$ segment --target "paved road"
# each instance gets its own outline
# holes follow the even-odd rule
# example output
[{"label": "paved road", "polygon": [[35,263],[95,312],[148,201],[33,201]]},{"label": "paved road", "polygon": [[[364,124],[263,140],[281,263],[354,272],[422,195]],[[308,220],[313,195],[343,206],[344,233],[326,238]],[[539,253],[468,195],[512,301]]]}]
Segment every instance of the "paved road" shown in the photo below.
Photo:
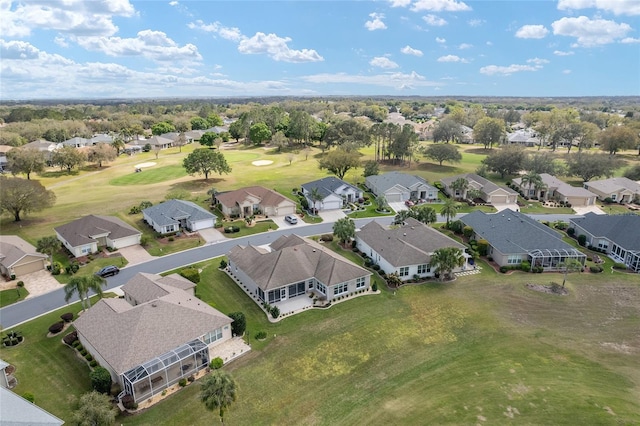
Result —
[{"label": "paved road", "polygon": [[[280,229],[259,234],[211,243],[207,245],[144,262],[123,268],[118,275],[107,279],[106,291],[120,286],[124,284],[139,272],[152,273],[160,273],[225,255],[234,245],[262,245],[271,243],[281,236],[292,233],[293,229]],[[65,306],[64,293],[62,288],[33,298],[27,299],[0,309],[0,325],[6,330],[29,320]],[[310,225],[301,224],[295,230],[295,234],[302,236],[309,236],[332,232],[333,223],[325,223]],[[552,222],[558,220],[567,221],[573,217],[581,217],[578,215],[529,215],[536,220],[544,220]],[[359,228],[374,219],[355,219],[356,227]],[[393,216],[375,218],[384,225],[392,222]],[[439,216],[438,221],[445,222],[444,218]],[[76,296],[69,303],[78,301]],[[464,215],[459,213],[458,217]]]}]

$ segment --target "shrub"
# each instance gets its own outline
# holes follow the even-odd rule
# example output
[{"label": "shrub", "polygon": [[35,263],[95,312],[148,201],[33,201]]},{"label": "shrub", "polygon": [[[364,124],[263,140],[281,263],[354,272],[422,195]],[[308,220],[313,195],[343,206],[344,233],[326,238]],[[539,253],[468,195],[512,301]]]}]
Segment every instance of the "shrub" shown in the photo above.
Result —
[{"label": "shrub", "polygon": [[180,387],[185,387],[187,384],[187,380],[183,378],[181,379],[180,379],[178,383]]},{"label": "shrub", "polygon": [[[477,245],[477,249],[481,257],[482,256],[486,256],[488,252],[488,241],[484,239],[482,239],[478,241]],[[489,261],[493,260],[490,258],[488,258]]]},{"label": "shrub", "polygon": [[111,376],[108,370],[103,367],[96,367],[90,374],[91,385],[94,390],[100,393],[107,394],[110,392],[112,383]]},{"label": "shrub", "polygon": [[464,236],[467,238],[469,238],[473,233],[473,228],[469,226],[464,226],[463,231],[462,231]]},{"label": "shrub", "polygon": [[599,273],[603,271],[603,268],[600,266],[596,265],[594,266],[590,266],[589,269],[591,273]]},{"label": "shrub", "polygon": [[183,277],[196,284],[200,283],[200,275],[199,270],[193,267],[188,267],[181,270],[180,270],[179,274]]},{"label": "shrub", "polygon": [[272,308],[271,306],[270,312],[273,318],[275,319],[279,317],[280,315],[280,311],[278,307],[277,306],[273,306]]},{"label": "shrub", "polygon": [[458,220],[450,222],[449,227],[450,230],[457,234],[461,234],[463,231],[464,225],[462,221]]},{"label": "shrub", "polygon": [[[69,267],[68,270],[71,274],[75,274],[79,269],[79,264],[76,262],[72,262]],[[114,249],[109,247],[106,248],[110,251],[114,251]]]},{"label": "shrub", "polygon": [[187,379],[189,383],[191,383],[195,381],[195,377],[194,375],[190,375]]},{"label": "shrub", "polygon": [[607,197],[602,201],[606,204],[610,204],[614,203],[613,199],[611,197]]},{"label": "shrub", "polygon": [[226,260],[222,259],[220,262],[219,267],[221,269],[225,269],[227,266],[228,265]]},{"label": "shrub", "polygon": [[232,330],[232,334],[239,336],[243,335],[246,329],[246,318],[244,312],[233,312],[227,315],[233,320],[231,326]]},{"label": "shrub", "polygon": [[333,235],[331,234],[323,234],[322,236],[321,234],[320,240],[324,242],[329,242],[333,241]]},{"label": "shrub", "polygon": [[380,266],[378,264],[374,264],[372,267],[372,269],[374,269],[376,271],[380,270]]},{"label": "shrub", "polygon": [[501,273],[505,273],[510,269],[506,266],[501,266],[499,269]]},{"label": "shrub", "polygon": [[262,340],[266,339],[267,335],[268,334],[264,331],[260,331],[255,334],[255,338],[258,340]]},{"label": "shrub", "polygon": [[582,234],[580,234],[577,238],[577,240],[580,246],[584,247],[586,243],[586,235]]},{"label": "shrub", "polygon": [[28,401],[32,403],[36,402],[35,401],[35,397],[34,394],[29,392],[26,392],[21,395],[21,396]]},{"label": "shrub", "polygon": [[487,260],[491,262],[492,260],[493,262],[493,257],[491,256],[487,256]]},{"label": "shrub", "polygon": [[67,323],[72,321],[74,316],[74,314],[70,312],[69,313],[65,313],[60,316],[60,317],[63,321]]},{"label": "shrub", "polygon": [[87,355],[88,352],[87,351],[85,348],[81,348],[83,349],[80,349],[80,353],[83,357]]},{"label": "shrub", "polygon": [[125,408],[130,410],[132,409],[136,409],[137,405],[134,401],[134,399],[132,395],[127,394],[121,398],[121,402]]},{"label": "shrub", "polygon": [[23,281],[19,281],[16,283],[17,287],[21,288],[24,287],[24,283]]},{"label": "shrub", "polygon": [[110,394],[115,397],[119,395],[122,391],[122,388],[118,382],[113,382],[110,390]]},{"label": "shrub", "polygon": [[[74,340],[71,345],[75,348],[77,349],[81,345],[79,340]],[[73,334],[72,332],[71,334]]]},{"label": "shrub", "polygon": [[378,289],[377,282],[374,282],[371,287],[372,291],[376,292]]},{"label": "shrub", "polygon": [[130,215],[137,214],[141,213],[139,206],[133,206],[129,211],[129,213]]},{"label": "shrub", "polygon": [[573,237],[575,233],[575,229],[571,227],[566,230],[568,236]]},{"label": "shrub", "polygon": [[525,272],[529,272],[531,269],[531,267],[530,262],[526,261],[523,261],[520,265],[520,269]]},{"label": "shrub", "polygon": [[91,361],[93,360],[93,356],[89,353],[88,352],[85,356],[85,359],[90,362]]},{"label": "shrub", "polygon": [[63,339],[64,343],[68,345],[71,345],[75,347],[79,344],[79,342],[76,331],[75,331],[66,335]]},{"label": "shrub", "polygon": [[94,368],[98,366],[98,362],[94,359],[90,361],[90,365],[93,369]]},{"label": "shrub", "polygon": [[169,236],[168,239],[169,242],[172,242],[176,239],[172,236]]},{"label": "shrub", "polygon": [[64,327],[64,321],[60,321],[51,325],[49,328],[49,332],[53,334],[56,334],[62,331]]},{"label": "shrub", "polygon": [[219,369],[223,366],[224,362],[221,357],[217,357],[213,359],[212,359],[209,365],[210,368],[214,370]]},{"label": "shrub", "polygon": [[627,267],[624,263],[616,262],[613,266],[614,269],[619,269],[626,270],[627,268]]},{"label": "shrub", "polygon": [[149,245],[151,238],[147,235],[142,235],[140,241],[140,245],[144,247]]}]

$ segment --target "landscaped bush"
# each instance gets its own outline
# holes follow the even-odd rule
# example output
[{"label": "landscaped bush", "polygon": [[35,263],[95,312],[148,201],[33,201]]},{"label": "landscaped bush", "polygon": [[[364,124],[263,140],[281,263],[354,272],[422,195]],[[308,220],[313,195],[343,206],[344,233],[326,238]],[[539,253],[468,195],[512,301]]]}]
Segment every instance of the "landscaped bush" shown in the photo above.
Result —
[{"label": "landscaped bush", "polygon": [[320,240],[324,242],[329,242],[333,241],[333,235],[331,234],[323,234],[322,236],[321,234]]},{"label": "landscaped bush", "polygon": [[255,338],[258,340],[262,340],[266,339],[267,335],[268,334],[264,331],[260,331],[255,334]]},{"label": "landscaped bush", "polygon": [[113,382],[110,391],[110,395],[114,396],[115,397],[119,395],[122,391],[122,388],[118,382]]},{"label": "landscaped bush", "polygon": [[377,282],[374,282],[371,286],[372,291],[376,292],[378,289]]},{"label": "landscaped bush", "polygon": [[532,272],[537,273],[542,273],[544,270],[545,269],[541,266],[536,266],[532,268]]},{"label": "landscaped bush", "polygon": [[501,273],[505,273],[510,269],[506,266],[500,266],[499,270],[500,270]]},{"label": "landscaped bush", "polygon": [[94,359],[90,361],[90,365],[93,369],[94,368],[98,366],[98,362]]},{"label": "landscaped bush", "polygon": [[183,378],[184,379],[180,379],[178,383],[180,387],[185,387],[187,384],[187,380]]},{"label": "landscaped bush", "polygon": [[380,270],[380,266],[378,264],[374,264],[372,267],[372,269],[374,269],[376,271]]},{"label": "landscaped bush", "polygon": [[190,375],[187,379],[189,383],[191,383],[195,381],[195,377],[194,375]]},{"label": "landscaped bush", "polygon": [[173,236],[169,236],[168,239],[169,242],[173,242],[175,238]]},{"label": "landscaped bush", "polygon": [[598,273],[603,272],[603,267],[601,266],[596,265],[594,266],[590,266],[589,269],[591,273]]},{"label": "landscaped bush", "polygon": [[93,360],[93,356],[89,353],[88,352],[85,356],[85,359],[90,362],[91,361]]},{"label": "landscaped bush", "polygon": [[614,269],[618,269],[625,270],[627,269],[627,267],[624,263],[616,262],[613,266]]},{"label": "landscaped bush", "polygon": [[[68,271],[70,274],[74,274],[78,271],[80,266],[79,266],[78,262],[72,262],[69,267],[68,270]],[[112,251],[116,250],[109,247],[107,247],[107,250]]]},{"label": "landscaped bush", "polygon": [[179,273],[181,276],[196,284],[200,283],[200,274],[197,268],[189,267],[187,268],[183,268]]},{"label": "landscaped bush", "polygon": [[21,288],[24,287],[24,283],[23,281],[19,281],[16,283],[17,287]]},{"label": "landscaped bush", "polygon": [[464,226],[462,231],[464,236],[464,237],[469,238],[473,233],[473,228],[469,226]]},{"label": "landscaped bush", "polygon": [[95,391],[106,394],[110,392],[112,383],[111,376],[108,370],[103,367],[96,367],[90,374],[90,378],[92,387]]},{"label": "landscaped bush", "polygon": [[364,263],[366,267],[370,267],[373,263],[370,259],[367,258],[365,261],[365,263]]},{"label": "landscaped bush", "polygon": [[224,228],[224,232],[227,233],[236,233],[240,231],[240,229],[238,226],[232,225],[234,226],[229,226]]},{"label": "landscaped bush", "polygon": [[60,321],[51,325],[48,330],[49,330],[50,333],[55,334],[56,334],[62,331],[64,327],[64,321]]},{"label": "landscaped bush", "polygon": [[125,408],[130,410],[138,408],[137,407],[137,403],[134,402],[134,399],[132,395],[127,394],[121,398],[121,402]]},{"label": "landscaped bush", "polygon": [[14,346],[22,342],[24,339],[21,332],[17,331],[8,331],[6,337],[5,335],[2,339],[3,345],[7,347]]},{"label": "landscaped bush", "polygon": [[490,262],[493,261],[493,257],[491,256],[487,256],[487,260]]},{"label": "landscaped bush", "polygon": [[580,246],[584,247],[586,243],[586,235],[582,234],[580,234],[577,238],[577,240]]},{"label": "landscaped bush", "polygon": [[529,272],[531,269],[531,267],[530,262],[526,261],[523,261],[520,265],[520,269],[525,272]]},{"label": "landscaped bush", "polygon": [[231,325],[232,330],[232,334],[239,336],[243,335],[246,329],[246,318],[244,312],[233,312],[228,314],[228,315],[233,321]]},{"label": "landscaped bush", "polygon": [[26,392],[21,395],[21,396],[28,401],[32,403],[36,402],[35,401],[35,397],[32,393],[28,392]]},{"label": "landscaped bush", "polygon": [[611,197],[607,197],[602,201],[606,204],[610,204],[614,203],[614,201]]},{"label": "landscaped bush", "polygon": [[219,269],[225,269],[228,265],[227,261],[224,259],[223,258],[220,262],[219,267]]},{"label": "landscaped bush", "polygon": [[575,228],[571,228],[571,227],[566,230],[568,236],[573,237],[575,233]]},{"label": "landscaped bush", "polygon": [[461,234],[464,227],[464,223],[462,221],[458,220],[450,222],[449,227],[450,230],[457,234]]},{"label": "landscaped bush", "polygon": [[[68,345],[72,345],[75,347],[79,342],[76,331],[75,331],[66,335],[63,339],[64,343]],[[78,342],[77,344],[75,343]]]},{"label": "landscaped bush", "polygon": [[[75,340],[71,343],[72,346],[77,349],[80,345],[81,345],[79,340],[77,339]],[[69,333],[72,334],[77,332],[72,332],[74,333]]]},{"label": "landscaped bush", "polygon": [[217,357],[213,359],[212,359],[209,365],[210,368],[213,369],[213,370],[222,368],[224,362],[221,357]]},{"label": "landscaped bush", "polygon": [[60,317],[63,321],[67,323],[72,321],[74,316],[74,314],[70,312],[68,313],[62,314]]},{"label": "landscaped bush", "polygon": [[270,312],[273,318],[275,319],[279,317],[280,315],[280,311],[278,307],[276,306],[272,306],[270,310]]},{"label": "landscaped bush", "polygon": [[87,351],[85,348],[82,348],[80,351],[80,353],[83,357],[87,355],[88,352]]},{"label": "landscaped bush", "polygon": [[[484,239],[479,239],[477,245],[477,249],[480,256],[486,256],[488,252],[488,241]],[[489,262],[493,259],[488,258]]]}]

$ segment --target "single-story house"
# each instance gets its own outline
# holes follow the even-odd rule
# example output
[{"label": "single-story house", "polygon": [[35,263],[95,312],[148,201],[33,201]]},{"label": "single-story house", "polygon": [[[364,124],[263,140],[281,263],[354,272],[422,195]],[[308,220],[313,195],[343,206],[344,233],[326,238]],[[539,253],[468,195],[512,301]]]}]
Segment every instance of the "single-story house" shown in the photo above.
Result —
[{"label": "single-story house", "polygon": [[249,217],[255,214],[262,214],[266,216],[284,216],[296,213],[296,203],[290,199],[273,190],[268,189],[261,186],[251,186],[232,191],[220,193],[215,195],[215,202],[225,216]]},{"label": "single-story house", "polygon": [[595,205],[596,195],[590,191],[582,187],[575,187],[547,173],[543,173],[539,175],[544,186],[537,188],[533,186],[529,187],[528,183],[522,183],[522,178],[515,178],[512,182],[520,188],[527,197],[534,197],[543,200],[547,200],[551,199],[571,204],[571,206],[586,206]]},{"label": "single-story house", "polygon": [[0,273],[6,277],[10,278],[14,276],[18,277],[45,269],[47,264],[48,256],[37,252],[34,246],[28,243],[18,236],[12,235],[0,235]]},{"label": "single-story house", "polygon": [[253,295],[257,303],[265,302],[280,307],[289,299],[300,297],[308,298],[310,292],[324,300],[331,301],[337,297],[350,295],[369,288],[371,273],[367,270],[342,257],[313,240],[294,235],[284,235],[272,243],[269,248],[257,247],[251,245],[233,247],[228,254],[228,272]]},{"label": "single-story house", "polygon": [[584,182],[583,184],[584,188],[596,194],[600,200],[603,200],[610,197],[614,202],[623,203],[627,203],[636,201],[640,203],[640,183],[624,177],[616,177],[602,180]]},{"label": "single-story house", "polygon": [[69,139],[62,142],[63,147],[64,146],[70,146],[78,148],[93,145],[93,144],[90,139],[85,138],[81,137],[74,137]]},{"label": "single-story house", "polygon": [[384,196],[387,202],[403,202],[409,200],[418,200],[435,201],[438,197],[438,189],[428,184],[422,177],[394,171],[394,172],[385,173],[380,175],[374,175],[366,177],[365,184],[376,196]]},{"label": "single-story house", "polygon": [[[500,186],[479,175],[472,173],[468,173],[440,179],[445,191],[450,196],[458,198],[466,199],[469,190],[479,190],[480,198],[489,204],[513,204],[517,203],[518,193],[509,187],[504,186]],[[461,178],[468,182],[468,187],[460,193],[461,191],[451,188],[452,183]]]},{"label": "single-story house", "polygon": [[543,267],[545,271],[562,270],[562,264],[567,258],[575,259],[584,265],[586,259],[586,255],[562,240],[561,235],[551,228],[536,221],[521,213],[507,209],[497,213],[490,214],[477,210],[465,215],[460,218],[463,223],[473,229],[473,238],[477,240],[486,240],[488,244],[488,253],[499,266],[514,266],[526,261],[530,263],[532,267]]},{"label": "single-story house", "polygon": [[154,149],[164,149],[168,148],[172,146],[174,141],[171,139],[165,138],[161,136],[154,136],[148,139],[135,141],[135,144],[143,146],[148,144]]},{"label": "single-story house", "polygon": [[0,387],[8,389],[12,387],[10,383],[10,376],[11,375],[7,374],[7,368],[11,365],[5,361],[1,359],[0,360]]},{"label": "single-story house", "polygon": [[570,225],[575,231],[575,236],[586,235],[586,245],[605,251],[614,261],[624,263],[630,270],[640,273],[640,216],[634,214],[622,215],[598,215],[590,212],[583,217],[570,219]]},{"label": "single-story house", "polygon": [[51,161],[52,153],[57,150],[64,146],[60,143],[53,142],[41,139],[26,144],[22,146],[23,149],[32,148],[45,153],[45,157],[47,161]]},{"label": "single-story house", "polygon": [[27,400],[8,389],[0,386],[0,425],[26,425],[49,426],[59,426],[64,424],[65,422],[33,403]]},{"label": "single-story house", "polygon": [[472,128],[464,125],[460,125],[461,135],[459,143],[470,144],[474,144],[475,140],[473,130]]},{"label": "single-story house", "polygon": [[102,133],[100,134],[96,134],[89,140],[91,145],[95,145],[99,143],[105,143],[110,144],[114,141],[113,137],[107,134]]},{"label": "single-story house", "polygon": [[142,211],[144,220],[158,233],[163,234],[177,232],[183,229],[193,232],[203,229],[214,227],[216,222],[216,216],[193,202],[181,200],[172,199],[147,208]]},{"label": "single-story house", "polygon": [[[307,200],[310,208],[315,208],[319,211],[340,209],[350,202],[357,202],[359,198],[363,198],[363,191],[356,187],[336,177],[331,176],[304,184],[301,186],[303,194]],[[319,201],[314,201],[310,195],[315,191],[322,197]]]},{"label": "single-story house", "polygon": [[408,218],[402,226],[389,228],[380,224],[375,220],[368,223],[357,232],[355,238],[358,249],[364,254],[370,257],[374,263],[379,265],[381,269],[388,274],[396,273],[402,281],[408,280],[416,276],[423,278],[434,277],[435,269],[430,266],[431,257],[436,249],[448,247],[459,248],[465,257],[465,265],[460,269],[466,269],[469,255],[465,253],[465,246],[436,230],[412,218]]},{"label": "single-story house", "polygon": [[540,140],[537,135],[535,131],[528,129],[520,129],[507,134],[507,142],[510,144],[515,144],[527,147],[531,147],[535,146],[540,145]]},{"label": "single-story house", "polygon": [[2,172],[6,169],[8,164],[7,153],[13,149],[14,148],[13,146],[5,145],[0,145],[0,172]]},{"label": "single-story house", "polygon": [[113,380],[122,386],[123,392],[120,396],[131,395],[137,403],[158,394],[168,387],[208,366],[210,360],[216,356],[216,348],[232,338],[231,319],[194,296],[193,283],[174,273],[164,277],[153,274],[138,273],[122,287],[124,298],[114,298],[102,299],[74,321],[80,342],[102,367],[110,372]]},{"label": "single-story house", "polygon": [[54,228],[57,237],[68,250],[76,257],[84,256],[98,251],[99,247],[105,246],[115,249],[132,246],[140,243],[142,233],[120,219],[112,216],[88,215],[67,224]]}]

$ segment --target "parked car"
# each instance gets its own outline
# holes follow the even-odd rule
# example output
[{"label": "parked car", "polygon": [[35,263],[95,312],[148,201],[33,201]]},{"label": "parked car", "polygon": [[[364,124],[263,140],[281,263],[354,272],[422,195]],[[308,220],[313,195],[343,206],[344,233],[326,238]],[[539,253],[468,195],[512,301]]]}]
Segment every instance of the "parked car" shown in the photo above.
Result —
[{"label": "parked car", "polygon": [[298,220],[296,216],[292,215],[286,215],[285,217],[285,221],[291,224],[297,224]]},{"label": "parked car", "polygon": [[405,203],[405,204],[407,207],[411,207],[414,206],[414,202],[410,200],[406,200]]},{"label": "parked car", "polygon": [[107,277],[111,276],[116,275],[120,272],[119,268],[114,265],[108,265],[99,270],[96,274],[97,275],[104,278]]}]

